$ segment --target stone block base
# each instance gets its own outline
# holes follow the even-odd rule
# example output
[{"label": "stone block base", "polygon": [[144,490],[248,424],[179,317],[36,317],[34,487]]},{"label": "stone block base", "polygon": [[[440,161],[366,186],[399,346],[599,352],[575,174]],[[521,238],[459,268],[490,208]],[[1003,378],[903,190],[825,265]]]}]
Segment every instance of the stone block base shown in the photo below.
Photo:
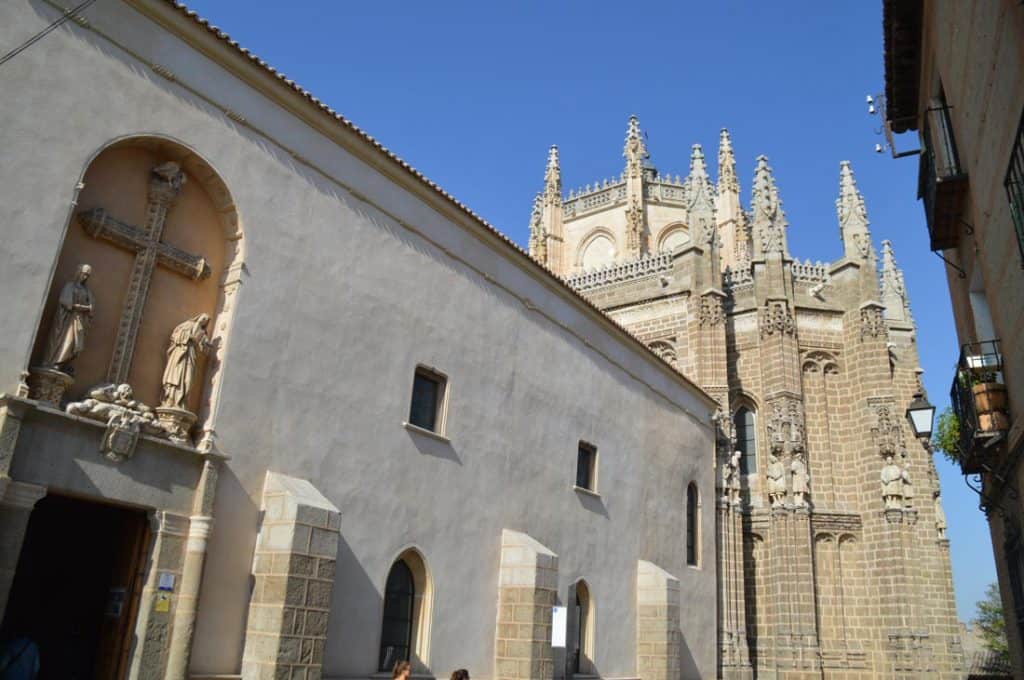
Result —
[{"label": "stone block base", "polygon": [[502,531],[502,545],[499,584],[498,611],[495,645],[495,663],[494,676],[496,680],[551,680],[554,676],[554,659],[551,645],[552,623],[552,609],[556,601],[558,557],[554,553],[526,534],[506,530]]},{"label": "stone block base", "polygon": [[264,522],[258,539],[254,561],[255,583],[250,604],[241,676],[246,680],[275,680],[279,678],[302,678],[309,680],[320,679],[335,572],[335,566],[339,540],[340,516],[338,510],[307,481],[267,472],[263,498]]}]

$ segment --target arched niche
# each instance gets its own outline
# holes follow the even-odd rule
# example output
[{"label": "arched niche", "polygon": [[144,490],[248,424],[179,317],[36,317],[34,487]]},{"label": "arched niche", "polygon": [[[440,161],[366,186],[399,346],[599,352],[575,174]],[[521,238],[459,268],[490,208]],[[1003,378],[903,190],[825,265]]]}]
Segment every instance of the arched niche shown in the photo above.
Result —
[{"label": "arched niche", "polygon": [[[242,272],[243,244],[240,221],[230,192],[218,173],[196,152],[177,140],[153,135],[122,137],[101,148],[88,162],[78,182],[79,193],[70,214],[33,347],[32,366],[40,363],[61,290],[81,263],[93,268],[88,283],[95,304],[83,351],[71,364],[75,383],[66,391],[66,400],[80,400],[91,387],[109,382],[115,362],[125,366],[122,379],[133,387],[135,398],[149,405],[158,405],[170,334],[179,323],[203,313],[211,318],[206,330],[212,341],[211,351],[200,359],[185,408],[199,415],[200,429],[210,429],[220,369],[226,347],[233,303]],[[150,190],[156,167],[172,170],[175,163],[184,178],[161,221],[151,201]],[[153,225],[162,221],[161,253],[148,278],[136,262]],[[204,260],[206,275],[192,275],[171,264],[180,253]],[[124,332],[130,308],[140,317],[134,338]],[[108,219],[100,229],[93,217],[103,210]],[[127,347],[131,361],[123,358]]]},{"label": "arched niche", "polygon": [[681,246],[690,242],[690,235],[687,226],[680,223],[668,225],[662,229],[658,237],[657,252],[670,252]]},{"label": "arched niche", "polygon": [[577,259],[577,264],[579,268],[585,271],[601,268],[615,262],[617,255],[617,250],[614,237],[609,231],[603,228],[599,228],[588,235],[581,243]]}]

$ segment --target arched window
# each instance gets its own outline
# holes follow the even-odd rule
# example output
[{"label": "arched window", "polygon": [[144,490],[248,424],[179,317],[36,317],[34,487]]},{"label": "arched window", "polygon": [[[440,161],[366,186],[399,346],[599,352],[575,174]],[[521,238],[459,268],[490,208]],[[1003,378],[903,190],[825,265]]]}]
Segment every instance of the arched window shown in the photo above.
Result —
[{"label": "arched window", "polygon": [[572,599],[571,624],[574,628],[571,640],[572,648],[570,662],[570,668],[574,674],[593,674],[593,605],[589,588],[585,580],[580,580],[575,585]]},{"label": "arched window", "polygon": [[409,661],[413,632],[413,613],[415,597],[415,590],[412,572],[404,560],[398,560],[392,566],[388,576],[385,590],[383,619],[380,648],[379,671],[390,671],[398,660]]},{"label": "arched window", "polygon": [[390,672],[397,661],[410,661],[415,671],[423,671],[428,664],[431,593],[432,588],[425,562],[419,552],[414,549],[408,549],[391,565],[385,585],[378,667],[380,671]]},{"label": "arched window", "polygon": [[658,252],[671,252],[676,248],[690,241],[690,236],[686,227],[682,225],[670,226],[663,230],[659,238]]},{"label": "arched window", "polygon": [[614,262],[617,255],[616,247],[611,234],[602,229],[597,231],[585,240],[579,255],[579,266],[585,271],[600,268]]},{"label": "arched window", "polygon": [[691,482],[687,488],[686,511],[686,559],[688,565],[695,566],[698,564],[699,537],[698,504],[698,497],[696,485]]},{"label": "arched window", "polygon": [[733,417],[736,437],[737,450],[741,452],[740,468],[742,474],[750,474],[756,472],[757,467],[756,448],[756,430],[754,412],[745,406],[741,406],[736,411]]}]

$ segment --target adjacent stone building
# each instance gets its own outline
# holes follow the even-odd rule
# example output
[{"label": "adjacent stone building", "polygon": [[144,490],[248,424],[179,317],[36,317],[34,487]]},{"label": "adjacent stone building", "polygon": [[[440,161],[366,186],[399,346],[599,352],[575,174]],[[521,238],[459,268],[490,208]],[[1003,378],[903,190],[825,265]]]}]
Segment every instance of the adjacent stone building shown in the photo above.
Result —
[{"label": "adjacent stone building", "polygon": [[888,0],[884,1],[885,91],[882,108],[893,154],[919,164],[919,198],[924,209],[931,249],[947,260],[947,280],[960,347],[949,345],[952,414],[945,420],[955,428],[943,444],[958,458],[969,485],[979,492],[979,503],[989,523],[1015,677],[1024,677],[1024,501],[1020,493],[1024,479],[1024,348],[1020,340],[1024,325],[1024,309],[1020,292],[1024,287],[1024,5],[1013,0],[962,2],[955,0]]},{"label": "adjacent stone building", "polygon": [[652,164],[636,117],[632,117],[626,133],[623,174],[564,194],[557,147],[550,150],[543,191],[536,196],[531,222],[530,253],[713,396],[718,403],[718,486],[716,495],[719,633],[718,665],[721,677],[961,677],[963,665],[938,480],[928,449],[914,436],[903,415],[911,399],[922,391],[914,325],[902,275],[888,241],[878,253],[871,237],[865,204],[848,163],[840,163],[837,215],[843,256],[832,263],[801,261],[791,254],[779,190],[766,157],[757,158],[748,211],[742,204],[732,141],[722,130],[716,183],[711,180],[702,148],[694,145],[686,179],[659,173]]},{"label": "adjacent stone building", "polygon": [[10,54],[0,73],[0,503],[0,637],[27,636],[41,649],[44,678],[243,678],[247,680],[387,677],[396,662],[409,660],[416,678],[445,677],[462,666],[476,679],[714,677],[715,665],[714,400],[486,223],[354,125],[174,1],[103,0],[77,13],[57,0],[11,0],[0,3],[0,42]]}]

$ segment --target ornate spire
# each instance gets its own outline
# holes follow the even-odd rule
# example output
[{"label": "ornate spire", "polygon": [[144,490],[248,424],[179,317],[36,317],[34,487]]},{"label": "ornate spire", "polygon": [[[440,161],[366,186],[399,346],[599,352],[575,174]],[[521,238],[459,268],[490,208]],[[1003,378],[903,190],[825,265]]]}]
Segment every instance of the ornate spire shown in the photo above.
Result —
[{"label": "ornate spire", "polygon": [[686,181],[685,188],[693,238],[696,243],[704,244],[714,237],[714,217],[715,210],[714,197],[712,185],[708,176],[704,154],[702,148],[699,144],[693,144],[690,162],[690,171]]},{"label": "ornate spire", "polygon": [[909,309],[909,303],[902,272],[897,265],[890,241],[886,240],[882,242],[883,248],[883,259],[881,277],[881,294],[882,302],[885,307],[885,318],[893,320],[906,321],[911,320]]},{"label": "ornate spire", "polygon": [[847,258],[864,260],[873,255],[873,248],[868,227],[869,223],[867,216],[864,199],[857,187],[849,161],[842,161],[840,165],[840,193],[836,203],[841,238],[844,245],[844,253]]},{"label": "ornate spire", "polygon": [[544,192],[546,201],[551,202],[556,196],[560,204],[562,187],[561,180],[558,149],[556,145],[552,145],[549,150],[547,165],[545,175],[545,187]]},{"label": "ornate spire", "polygon": [[740,189],[736,171],[736,163],[729,133],[727,129],[722,128],[720,135],[720,144],[718,154],[718,192],[730,191],[738,194]]},{"label": "ornate spire", "polygon": [[[540,262],[561,275],[563,230],[562,219],[562,186],[557,145],[552,145],[549,150],[544,180],[544,190],[535,199],[531,221],[531,230],[530,253]],[[538,206],[541,214],[537,217]]]},{"label": "ornate spire", "polygon": [[752,229],[755,241],[755,248],[759,248],[761,257],[770,253],[779,253],[784,256],[788,254],[785,235],[787,225],[772,172],[766,156],[762,155],[757,158],[757,165],[753,185],[752,208],[753,212]]},{"label": "ornate spire", "polygon": [[542,221],[543,211],[543,194],[539,191],[535,196],[532,208],[529,226],[530,233],[529,242],[529,253],[535,259],[541,262],[546,262],[546,243],[544,226]]},{"label": "ornate spire", "polygon": [[625,142],[623,155],[626,160],[626,172],[631,177],[639,177],[644,163],[649,157],[639,125],[638,119],[636,115],[630,115]]}]

